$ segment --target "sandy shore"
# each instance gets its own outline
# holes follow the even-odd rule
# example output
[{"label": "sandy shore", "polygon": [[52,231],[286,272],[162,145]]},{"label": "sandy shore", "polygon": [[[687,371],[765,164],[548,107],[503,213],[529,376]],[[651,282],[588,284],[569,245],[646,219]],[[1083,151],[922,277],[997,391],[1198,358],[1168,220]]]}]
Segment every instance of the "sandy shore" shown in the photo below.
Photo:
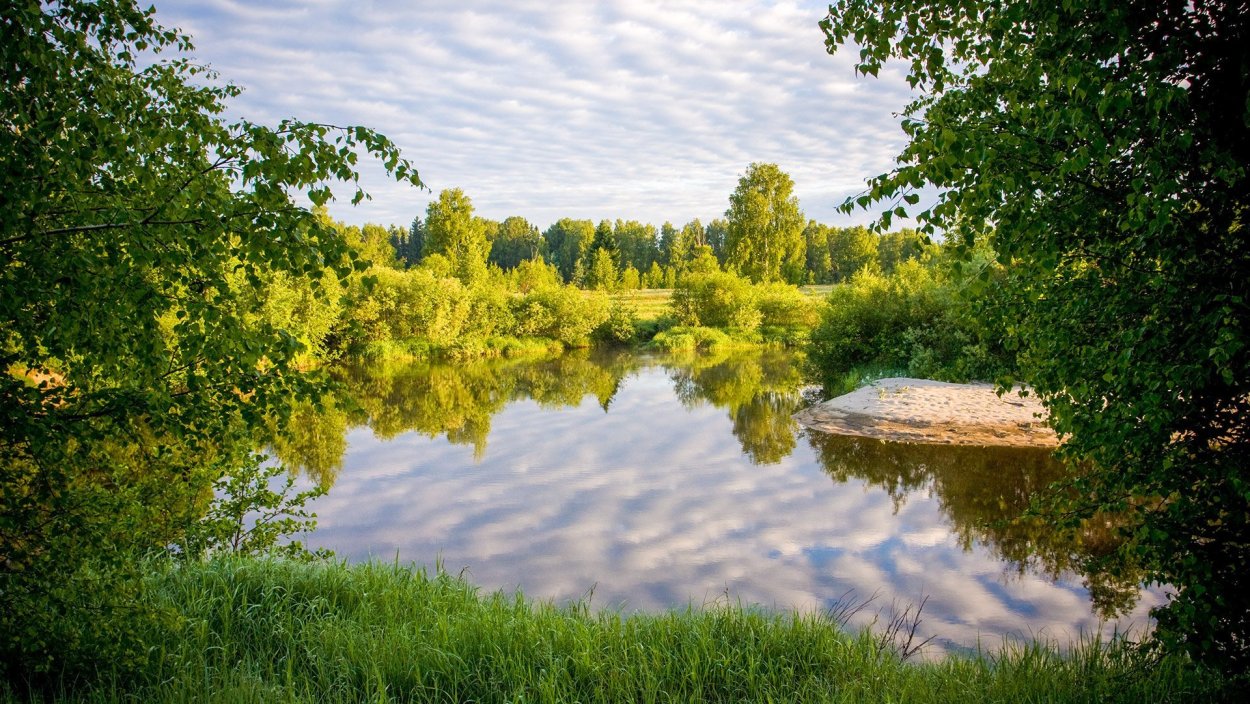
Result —
[{"label": "sandy shore", "polygon": [[1051,448],[1058,445],[1057,435],[1045,423],[1046,411],[1035,396],[1022,397],[1014,392],[998,397],[992,384],[957,384],[909,378],[885,378],[852,392],[806,409],[795,415],[796,420],[805,427],[829,433],[917,443]]}]

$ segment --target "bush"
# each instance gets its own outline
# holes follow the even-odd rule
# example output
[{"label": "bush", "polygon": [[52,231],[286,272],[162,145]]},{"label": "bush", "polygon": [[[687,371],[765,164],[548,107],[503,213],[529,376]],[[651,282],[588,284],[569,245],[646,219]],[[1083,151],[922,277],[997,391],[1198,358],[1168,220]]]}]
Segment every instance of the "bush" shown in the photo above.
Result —
[{"label": "bush", "polygon": [[762,321],[762,316],[756,304],[757,296],[756,288],[747,280],[726,272],[695,273],[683,277],[674,291],[671,305],[675,316],[681,325],[756,330]]},{"label": "bush", "polygon": [[638,335],[639,322],[636,312],[632,306],[613,302],[610,306],[608,317],[595,331],[594,336],[596,340],[611,344],[627,345],[635,340]]},{"label": "bush", "polygon": [[667,352],[676,352],[702,350],[713,350],[732,346],[742,342],[736,342],[728,333],[719,329],[700,326],[677,326],[655,335],[650,344],[655,349]]},{"label": "bush", "polygon": [[846,284],[834,286],[817,327],[811,332],[810,360],[827,389],[841,386],[848,372],[863,368],[886,368],[904,370],[911,376],[956,381],[992,378],[1013,366],[1010,353],[1001,347],[991,322],[957,292],[971,283],[945,269],[941,261],[920,262],[911,259],[899,265],[888,277],[869,269],[861,270]]},{"label": "bush", "polygon": [[607,297],[603,294],[583,292],[570,286],[540,288],[511,300],[512,312],[516,323],[515,332],[521,336],[534,336],[551,338],[571,347],[588,347],[593,331],[609,318]]}]

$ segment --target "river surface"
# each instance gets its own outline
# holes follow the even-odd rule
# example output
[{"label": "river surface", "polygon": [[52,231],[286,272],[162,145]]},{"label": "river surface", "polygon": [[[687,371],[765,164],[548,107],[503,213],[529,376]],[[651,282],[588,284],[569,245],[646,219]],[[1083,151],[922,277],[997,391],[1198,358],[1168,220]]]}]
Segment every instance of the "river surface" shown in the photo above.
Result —
[{"label": "river surface", "polygon": [[543,362],[501,361],[343,369],[344,394],[321,410],[303,409],[276,448],[281,457],[331,489],[313,504],[320,523],[306,541],[350,560],[396,560],[461,573],[484,590],[521,590],[530,597],[561,602],[590,599],[591,607],[635,612],[729,603],[808,611],[860,605],[850,623],[881,626],[909,607],[923,605],[916,641],[933,636],[928,655],[976,647],[997,648],[1005,638],[1041,638],[1065,645],[1083,636],[1147,627],[1149,608],[1164,601],[1161,591],[1093,581],[1104,612],[1118,606],[1119,618],[1106,622],[1092,603],[1087,581],[1070,571],[1080,556],[1114,549],[1111,536],[1087,530],[1078,540],[1060,540],[1045,526],[1009,520],[1062,470],[1044,451],[908,445],[829,436],[800,429],[790,415],[815,399],[794,356],[781,351],[681,357],[571,354]]}]

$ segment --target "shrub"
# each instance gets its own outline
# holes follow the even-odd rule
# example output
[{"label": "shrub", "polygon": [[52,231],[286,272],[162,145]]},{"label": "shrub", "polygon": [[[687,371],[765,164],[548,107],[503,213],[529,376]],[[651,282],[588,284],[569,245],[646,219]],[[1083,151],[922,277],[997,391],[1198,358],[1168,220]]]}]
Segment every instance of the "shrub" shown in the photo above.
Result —
[{"label": "shrub", "polygon": [[762,316],[756,304],[756,290],[748,280],[726,272],[695,273],[683,277],[674,291],[671,305],[675,316],[682,325],[751,330],[758,328],[762,320]]},{"label": "shrub", "polygon": [[603,294],[584,292],[570,286],[539,288],[523,296],[513,298],[511,302],[513,315],[516,322],[515,332],[521,336],[535,336],[551,338],[571,347],[581,347],[588,346],[593,331],[608,319],[608,298]]}]

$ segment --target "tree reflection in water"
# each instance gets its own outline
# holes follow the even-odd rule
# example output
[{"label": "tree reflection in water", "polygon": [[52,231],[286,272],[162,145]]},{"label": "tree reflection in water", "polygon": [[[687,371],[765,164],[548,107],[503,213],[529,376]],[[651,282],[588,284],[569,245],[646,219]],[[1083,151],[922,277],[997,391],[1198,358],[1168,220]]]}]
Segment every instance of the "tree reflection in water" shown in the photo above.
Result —
[{"label": "tree reflection in water", "polygon": [[[1121,544],[1115,536],[1112,517],[1102,516],[1073,531],[1062,531],[1029,512],[1030,503],[1065,474],[1064,466],[1052,457],[1049,451],[1029,448],[975,447],[898,443],[806,431],[807,438],[825,470],[836,481],[861,480],[882,488],[900,505],[913,492],[927,488],[935,497],[966,551],[978,542],[1021,572],[1032,571],[1056,578],[1063,572],[1082,574],[1097,612],[1108,618],[1134,606],[1141,578],[1139,571],[1118,562]],[[1091,571],[1085,568],[1093,564],[1116,568]]]}]

